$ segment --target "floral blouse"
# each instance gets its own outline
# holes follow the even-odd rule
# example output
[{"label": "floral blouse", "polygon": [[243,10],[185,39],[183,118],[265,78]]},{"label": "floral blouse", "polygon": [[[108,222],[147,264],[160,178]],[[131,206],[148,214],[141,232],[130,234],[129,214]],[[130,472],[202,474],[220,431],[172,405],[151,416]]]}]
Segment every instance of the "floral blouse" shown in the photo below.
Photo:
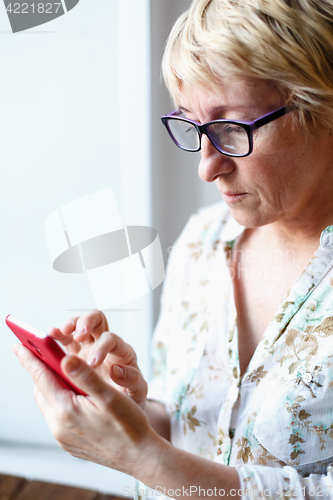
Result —
[{"label": "floral blouse", "polygon": [[244,229],[231,217],[227,206],[222,202],[199,210],[192,216],[171,252],[161,300],[161,312],[153,340],[153,379],[150,385],[149,397],[164,403],[171,419],[171,441],[176,446],[219,463],[236,467],[240,477],[242,498],[333,498],[333,389],[333,226],[329,226],[321,235],[319,248],[282,301],[256,349],[244,374],[240,377],[236,312],[228,261],[234,240]]}]

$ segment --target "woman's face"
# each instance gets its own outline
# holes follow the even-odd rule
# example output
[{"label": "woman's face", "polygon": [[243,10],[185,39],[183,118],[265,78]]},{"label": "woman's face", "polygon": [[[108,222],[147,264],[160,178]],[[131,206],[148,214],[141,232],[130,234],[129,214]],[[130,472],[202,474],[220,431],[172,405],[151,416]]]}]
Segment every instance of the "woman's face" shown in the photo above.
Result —
[{"label": "woman's face", "polygon": [[[323,204],[333,210],[333,199],[332,138],[329,131],[314,132],[306,136],[300,126],[292,124],[292,111],[290,113],[256,130],[253,135],[253,151],[250,156],[242,158],[232,158],[218,152],[204,134],[202,138],[201,160],[199,167],[199,175],[202,180],[215,183],[236,220],[245,227],[257,227],[275,222],[279,220],[296,221],[322,210]],[[187,117],[202,123],[217,119],[253,120],[286,104],[276,88],[267,82],[239,78],[223,82],[221,93],[206,92],[184,85],[178,104]]]}]

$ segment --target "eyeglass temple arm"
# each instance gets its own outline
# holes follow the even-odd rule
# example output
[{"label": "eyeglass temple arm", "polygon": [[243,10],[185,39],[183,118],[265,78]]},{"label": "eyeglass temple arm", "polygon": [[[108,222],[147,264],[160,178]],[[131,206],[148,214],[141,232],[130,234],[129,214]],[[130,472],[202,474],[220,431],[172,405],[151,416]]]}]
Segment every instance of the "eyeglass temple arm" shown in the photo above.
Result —
[{"label": "eyeglass temple arm", "polygon": [[269,113],[258,119],[253,122],[255,126],[256,129],[261,127],[266,124],[267,124],[276,119],[290,112],[293,108],[289,108],[285,105],[284,107]]}]

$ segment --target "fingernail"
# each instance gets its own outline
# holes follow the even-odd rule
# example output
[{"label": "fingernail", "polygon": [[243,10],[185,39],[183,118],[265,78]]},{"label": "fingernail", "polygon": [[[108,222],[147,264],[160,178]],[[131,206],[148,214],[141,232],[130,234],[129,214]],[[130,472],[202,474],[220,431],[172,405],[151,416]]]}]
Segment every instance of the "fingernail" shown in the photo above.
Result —
[{"label": "fingernail", "polygon": [[75,356],[73,356],[67,361],[66,366],[66,370],[70,372],[74,372],[78,370],[79,368],[81,363],[79,358]]},{"label": "fingernail", "polygon": [[87,362],[88,365],[92,366],[96,364],[97,362],[97,358],[94,356],[90,357],[88,357]]},{"label": "fingernail", "polygon": [[121,367],[117,365],[114,365],[114,375],[118,378],[123,378],[124,376],[124,369]]},{"label": "fingernail", "polygon": [[17,352],[18,348],[16,343],[15,345],[12,346],[12,350],[17,357]]}]

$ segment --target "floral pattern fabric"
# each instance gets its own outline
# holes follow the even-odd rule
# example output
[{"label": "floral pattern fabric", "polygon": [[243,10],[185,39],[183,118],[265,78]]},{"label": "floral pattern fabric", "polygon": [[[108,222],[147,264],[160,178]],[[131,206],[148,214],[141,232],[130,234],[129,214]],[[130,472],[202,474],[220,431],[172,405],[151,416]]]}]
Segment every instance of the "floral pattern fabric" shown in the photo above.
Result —
[{"label": "floral pattern fabric", "polygon": [[223,464],[237,467],[244,498],[310,498],[323,496],[333,499],[333,476],[331,472],[333,459],[333,226],[329,226],[321,235],[319,248],[282,301],[256,349],[244,374],[240,377],[237,325],[232,283],[228,263],[235,239],[245,229],[234,221],[225,203],[218,203],[200,210],[192,216],[171,252],[161,300],[161,312],[153,340],[154,369],[148,397],[164,403],[171,419],[171,441],[176,446],[198,455]]}]

